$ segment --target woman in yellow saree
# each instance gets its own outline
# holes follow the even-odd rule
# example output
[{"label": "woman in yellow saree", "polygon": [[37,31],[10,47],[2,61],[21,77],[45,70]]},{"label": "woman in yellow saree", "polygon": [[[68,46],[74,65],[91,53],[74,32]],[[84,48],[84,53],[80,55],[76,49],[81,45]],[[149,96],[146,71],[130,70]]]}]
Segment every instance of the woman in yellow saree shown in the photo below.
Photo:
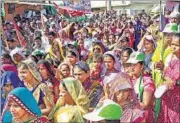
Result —
[{"label": "woman in yellow saree", "polygon": [[53,120],[54,123],[63,122],[84,122],[83,117],[84,114],[88,113],[89,104],[89,100],[87,95],[81,83],[77,80],[71,77],[68,78],[64,79],[63,79],[59,88],[60,90],[60,96],[55,106],[49,116],[49,118]]}]

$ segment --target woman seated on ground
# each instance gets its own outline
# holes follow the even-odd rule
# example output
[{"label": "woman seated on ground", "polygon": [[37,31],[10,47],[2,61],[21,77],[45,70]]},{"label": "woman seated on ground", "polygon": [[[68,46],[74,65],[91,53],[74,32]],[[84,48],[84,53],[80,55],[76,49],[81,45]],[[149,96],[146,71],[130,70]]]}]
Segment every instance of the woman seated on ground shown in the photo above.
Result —
[{"label": "woman seated on ground", "polygon": [[59,80],[57,81],[61,81],[61,80],[71,76],[71,65],[67,62],[62,62],[58,67],[56,70],[56,72],[55,77]]},{"label": "woman seated on ground", "polygon": [[134,91],[133,86],[130,81],[130,77],[127,74],[123,73],[119,73],[111,80],[113,81],[109,83],[109,90],[107,91],[111,92],[108,94],[109,98],[117,103],[122,106],[123,112],[121,119],[120,117],[120,122],[126,123],[129,122],[141,122],[145,121],[146,117],[147,117],[147,113],[142,110],[139,104],[138,100]]},{"label": "woman seated on ground", "polygon": [[55,106],[51,112],[49,116],[49,118],[53,120],[54,123],[63,122],[84,122],[83,117],[83,115],[87,113],[88,112],[89,104],[89,100],[87,95],[81,83],[77,80],[71,77],[65,79],[63,79],[61,83],[59,88],[60,92],[60,96]]},{"label": "woman seated on ground", "polygon": [[102,96],[103,92],[103,87],[102,87],[100,82],[92,82],[90,78],[90,69],[88,65],[89,64],[84,63],[86,62],[80,61],[78,62],[77,62],[73,70],[73,72],[74,78],[78,79],[82,84],[89,97],[90,101],[90,108],[94,108],[97,104]]},{"label": "woman seated on ground", "polygon": [[[91,121],[102,121],[103,123],[104,119],[106,123],[120,123],[120,122],[124,123],[128,123],[141,122],[145,121],[147,114],[147,113],[142,110],[141,109],[133,89],[133,87],[130,81],[130,77],[127,74],[123,73],[118,73],[112,80],[105,88],[105,95],[104,99],[101,100],[98,105],[93,112],[84,115],[84,118]],[[113,106],[112,104],[117,104]],[[120,106],[120,109],[117,107]],[[114,103],[111,102],[115,101],[114,102]]]},{"label": "woman seated on ground", "polygon": [[115,75],[119,72],[120,72],[121,69],[120,64],[120,63],[117,58],[114,51],[109,51],[105,53],[104,54],[104,62],[106,69],[106,70],[103,80],[103,85],[108,84]]},{"label": "woman seated on ground", "polygon": [[[3,117],[2,122],[17,123],[38,123],[36,122],[50,123],[47,117],[43,116],[42,115],[41,111],[36,101],[31,92],[27,89],[23,87],[20,87],[16,88],[9,93],[5,106],[5,107],[2,114]],[[9,116],[11,117],[6,117]]]},{"label": "woman seated on ground", "polygon": [[54,77],[55,75],[54,71],[54,67],[46,60],[40,60],[37,65],[38,68],[41,75],[43,79],[43,81],[51,90],[53,94],[54,98],[54,99],[55,104],[57,100],[59,95],[59,81]]},{"label": "woman seated on ground", "polygon": [[48,115],[52,108],[54,104],[52,91],[50,89],[45,83],[42,83],[42,78],[38,70],[36,65],[32,60],[28,59],[20,63],[18,66],[19,77],[24,81],[24,84],[27,88],[29,90],[33,93],[33,95],[38,103],[39,106],[42,112],[42,114],[47,115]]}]

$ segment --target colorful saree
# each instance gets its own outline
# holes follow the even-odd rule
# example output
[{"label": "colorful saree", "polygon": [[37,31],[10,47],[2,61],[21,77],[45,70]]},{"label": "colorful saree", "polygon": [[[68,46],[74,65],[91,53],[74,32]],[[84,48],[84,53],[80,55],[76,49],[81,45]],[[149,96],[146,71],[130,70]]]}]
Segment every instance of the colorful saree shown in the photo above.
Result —
[{"label": "colorful saree", "polygon": [[164,76],[165,78],[169,78],[173,81],[173,85],[171,89],[167,89],[169,90],[165,92],[165,94],[160,98],[162,99],[160,113],[159,112],[158,122],[179,123],[177,122],[180,122],[180,93],[179,95],[180,89],[180,85],[178,83],[180,80],[180,59],[173,59],[175,60],[171,60],[168,66],[165,70],[164,72]]},{"label": "colorful saree", "polygon": [[77,80],[71,77],[64,79],[61,81],[63,82],[67,90],[72,97],[75,103],[75,105],[66,105],[68,104],[62,105],[62,101],[59,97],[59,99],[56,104],[49,116],[49,118],[55,120],[52,122],[56,123],[61,122],[84,122],[83,117],[83,115],[87,113],[88,111],[89,105],[89,101],[88,96],[87,96],[85,91],[81,83]]},{"label": "colorful saree", "polygon": [[[38,122],[49,123],[48,119],[46,117],[42,116],[41,110],[40,109],[36,101],[31,92],[27,89],[23,87],[18,87],[20,88],[17,88],[10,92],[7,99],[5,106],[5,107],[2,114],[3,118],[3,121],[1,122],[5,122],[8,121],[9,123],[16,122],[17,122],[17,119],[14,119],[13,115],[12,117],[7,117],[7,114],[11,114],[9,110],[8,109],[9,100],[12,100],[16,102],[19,106],[23,108],[26,112],[27,113],[33,117],[33,119],[26,119],[28,120],[24,123],[36,123]],[[9,119],[6,119],[7,118]]]}]

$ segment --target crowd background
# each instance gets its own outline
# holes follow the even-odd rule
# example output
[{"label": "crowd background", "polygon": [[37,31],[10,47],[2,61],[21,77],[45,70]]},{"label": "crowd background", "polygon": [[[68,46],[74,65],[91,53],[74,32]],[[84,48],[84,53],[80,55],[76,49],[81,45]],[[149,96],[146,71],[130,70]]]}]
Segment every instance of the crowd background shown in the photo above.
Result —
[{"label": "crowd background", "polygon": [[[180,14],[179,10],[166,13],[165,18],[166,27],[160,32],[161,16],[157,16],[153,18],[145,12],[130,17],[125,14],[117,15],[117,11],[112,10],[93,14],[89,19],[79,22],[69,22],[65,20],[59,15],[43,15],[40,13],[31,18],[26,18],[21,15],[16,15],[12,22],[3,21],[3,25],[4,34],[2,39],[1,72],[1,121],[5,123],[16,122],[72,122],[87,122],[95,121],[118,122],[169,122],[176,123],[180,122],[180,49]],[[104,113],[100,113],[102,109]]]}]

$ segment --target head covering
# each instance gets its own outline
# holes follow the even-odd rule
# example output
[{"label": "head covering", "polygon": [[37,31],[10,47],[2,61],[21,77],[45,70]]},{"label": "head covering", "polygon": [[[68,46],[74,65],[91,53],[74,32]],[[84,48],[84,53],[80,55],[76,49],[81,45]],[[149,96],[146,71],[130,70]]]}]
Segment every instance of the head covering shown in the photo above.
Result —
[{"label": "head covering", "polygon": [[180,12],[173,11],[170,15],[170,18],[180,18]]},{"label": "head covering", "polygon": [[122,36],[120,39],[121,42],[129,42],[129,38],[126,36]]},{"label": "head covering", "polygon": [[85,91],[80,81],[77,80],[71,77],[69,77],[67,78],[62,80],[62,82],[65,86],[67,90],[72,97],[76,105],[80,107],[82,109],[83,113],[86,113],[88,111],[89,105],[89,101],[88,96],[87,96]]},{"label": "head covering", "polygon": [[42,78],[39,72],[38,71],[37,67],[35,62],[30,59],[25,59],[27,60],[22,61],[22,63],[26,64],[29,70],[34,77],[34,78],[40,82],[42,81]]},{"label": "head covering", "polygon": [[41,111],[36,101],[31,92],[27,89],[23,87],[18,87],[20,88],[16,88],[9,93],[7,99],[4,110],[3,111],[2,116],[3,116],[8,107],[8,104],[10,99],[14,101],[28,113],[36,117],[38,117],[42,115]]},{"label": "head covering", "polygon": [[96,109],[92,112],[85,115],[83,117],[88,120],[93,121],[109,120],[119,120],[122,114],[122,109],[120,105],[111,100],[107,99],[105,100],[104,100],[102,105],[96,107],[98,108]]},{"label": "head covering", "polygon": [[163,31],[165,33],[180,33],[180,31],[179,26],[175,23],[170,23],[166,24],[166,25]]},{"label": "head covering", "polygon": [[25,57],[23,53],[23,50],[20,48],[17,47],[11,51],[10,55],[13,61],[14,61],[14,57],[12,57],[16,54],[17,54],[23,57],[24,59]]},{"label": "head covering", "polygon": [[24,86],[23,83],[19,78],[15,72],[11,71],[8,71],[4,72],[1,76],[1,90],[6,84],[10,84],[15,88]]},{"label": "head covering", "polygon": [[107,85],[107,89],[109,89],[108,91],[110,92],[108,96],[109,98],[114,99],[114,94],[119,91],[122,90],[129,89],[133,89],[133,85],[130,80],[130,76],[128,74],[121,72],[119,73],[117,73],[111,80]]},{"label": "head covering", "polygon": [[32,55],[35,56],[43,56],[43,51],[39,50],[36,50],[32,52]]},{"label": "head covering", "polygon": [[76,57],[79,61],[79,52],[75,49],[69,49],[68,52],[73,52],[76,56]]},{"label": "head covering", "polygon": [[77,66],[81,69],[86,72],[89,71],[90,71],[89,65],[83,61],[79,61],[74,65]]},{"label": "head covering", "polygon": [[9,64],[3,64],[1,67],[1,71],[3,72],[8,71],[12,71],[16,73],[17,74],[18,74],[17,67],[15,65]]},{"label": "head covering", "polygon": [[127,62],[128,63],[133,64],[137,64],[139,62],[143,62],[145,60],[145,56],[142,52],[136,51],[137,52],[133,52],[130,56]]},{"label": "head covering", "polygon": [[58,69],[62,69],[60,68],[64,65],[67,65],[70,69],[71,67],[71,65],[67,62],[62,62],[58,67]]},{"label": "head covering", "polygon": [[152,43],[153,43],[155,49],[157,46],[157,44],[154,39],[152,35],[147,35],[143,38]]},{"label": "head covering", "polygon": [[109,55],[113,57],[115,61],[114,68],[115,70],[119,72],[121,70],[120,67],[121,69],[120,62],[119,63],[118,58],[116,56],[114,51],[109,51],[104,53],[104,57],[107,55]]},{"label": "head covering", "polygon": [[83,117],[82,115],[86,114],[88,112],[89,106],[89,99],[81,83],[77,80],[71,77],[69,77],[67,78],[62,80],[61,84],[64,86],[72,98],[75,103],[76,104],[72,106],[70,105],[63,106],[61,105],[61,101],[62,99],[60,97],[56,104],[49,117],[54,117],[54,122],[84,122]]}]

